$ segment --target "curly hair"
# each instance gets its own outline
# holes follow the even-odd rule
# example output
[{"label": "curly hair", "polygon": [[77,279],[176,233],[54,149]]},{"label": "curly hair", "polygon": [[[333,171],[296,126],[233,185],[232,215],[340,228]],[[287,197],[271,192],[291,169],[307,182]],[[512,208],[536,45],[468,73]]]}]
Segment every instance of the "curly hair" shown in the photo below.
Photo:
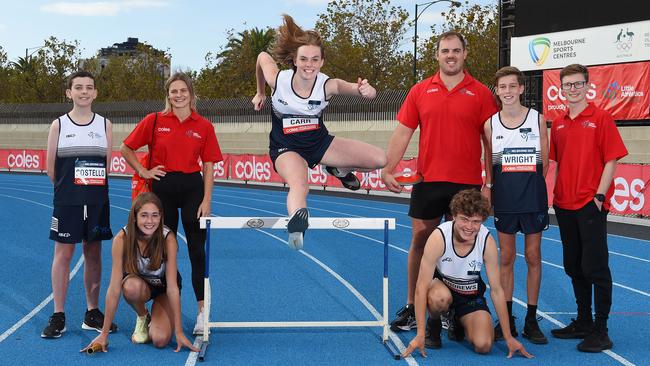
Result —
[{"label": "curly hair", "polygon": [[461,214],[465,215],[469,217],[476,216],[480,216],[485,220],[489,215],[490,206],[486,198],[481,195],[480,191],[473,189],[467,189],[459,192],[452,198],[450,205],[451,214],[454,216]]},{"label": "curly hair", "polygon": [[283,63],[291,67],[294,67],[294,62],[298,48],[305,45],[311,45],[319,47],[321,51],[321,58],[325,58],[322,39],[319,33],[314,30],[304,30],[297,25],[292,17],[283,13],[283,25],[279,27],[272,53],[276,61]]}]

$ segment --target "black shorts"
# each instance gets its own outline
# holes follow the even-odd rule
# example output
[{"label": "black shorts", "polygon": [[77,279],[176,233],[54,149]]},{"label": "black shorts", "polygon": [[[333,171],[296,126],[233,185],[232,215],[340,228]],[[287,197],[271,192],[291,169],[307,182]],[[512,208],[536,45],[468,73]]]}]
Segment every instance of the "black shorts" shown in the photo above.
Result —
[{"label": "black shorts", "polygon": [[[150,291],[150,296],[148,300],[153,300],[158,296],[162,294],[166,294],[167,287],[165,282],[161,285],[154,285],[149,282],[140,276],[134,275],[142,279],[143,281],[148,287]],[[177,283],[179,291],[180,292],[182,288],[182,278],[179,272],[177,270]],[[122,282],[124,282],[129,274],[124,272]]]},{"label": "black shorts", "polygon": [[485,296],[468,297],[459,295],[450,290],[452,294],[452,304],[449,306],[454,309],[455,313],[456,319],[457,320],[466,315],[476,311],[484,310],[490,313]]},{"label": "black shorts", "polygon": [[495,228],[500,232],[508,234],[514,234],[518,232],[525,234],[533,234],[541,232],[547,229],[549,225],[549,216],[547,211],[541,211],[543,212],[531,213],[499,213],[495,212],[494,216]]},{"label": "black shorts", "polygon": [[272,148],[268,151],[275,170],[275,161],[281,154],[292,151],[298,153],[308,164],[309,168],[313,168],[319,164],[333,140],[334,136],[328,134],[316,143],[308,147],[302,148],[284,147],[276,148]]},{"label": "black shorts", "polygon": [[77,205],[71,206],[55,205],[53,211],[49,238],[57,242],[69,244],[79,243],[83,240],[90,242],[105,240],[110,240],[113,236],[110,224],[110,205],[108,201],[103,204],[97,205]]},{"label": "black shorts", "polygon": [[409,211],[408,215],[413,218],[425,220],[435,219],[451,212],[449,206],[454,195],[460,191],[467,189],[475,189],[480,190],[481,185],[474,185],[445,182],[423,182],[414,185],[411,195]]}]

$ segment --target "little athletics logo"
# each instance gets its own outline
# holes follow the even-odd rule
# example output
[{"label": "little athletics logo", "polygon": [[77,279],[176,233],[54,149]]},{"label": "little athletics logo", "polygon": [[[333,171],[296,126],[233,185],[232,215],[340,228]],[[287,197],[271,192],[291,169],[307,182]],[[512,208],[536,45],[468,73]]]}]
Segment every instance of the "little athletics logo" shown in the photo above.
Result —
[{"label": "little athletics logo", "polygon": [[[551,43],[549,39],[545,37],[539,37],[535,38],[529,42],[529,50],[530,56],[532,60],[537,66],[541,66],[546,60],[550,52]],[[539,54],[538,51],[542,51]]]},{"label": "little athletics logo", "polygon": [[332,221],[332,225],[337,228],[342,229],[347,228],[350,224],[350,222],[346,219],[341,218],[337,218]]},{"label": "little athletics logo", "polygon": [[246,224],[248,227],[256,229],[261,228],[264,226],[264,221],[260,219],[249,219]]}]

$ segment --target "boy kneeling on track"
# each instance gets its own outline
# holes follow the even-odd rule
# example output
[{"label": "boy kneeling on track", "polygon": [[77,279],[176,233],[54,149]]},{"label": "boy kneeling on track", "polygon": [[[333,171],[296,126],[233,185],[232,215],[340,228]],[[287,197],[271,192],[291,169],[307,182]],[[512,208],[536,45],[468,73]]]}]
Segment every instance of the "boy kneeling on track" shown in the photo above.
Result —
[{"label": "boy kneeling on track", "polygon": [[[427,241],[420,266],[415,295],[415,311],[417,323],[417,334],[401,356],[408,357],[416,348],[426,357],[425,348],[441,348],[440,334],[442,328],[440,314],[447,314],[450,323],[448,333],[450,339],[460,341],[466,337],[478,354],[490,353],[494,340],[491,317],[484,295],[486,287],[480,275],[481,268],[484,263],[491,288],[491,297],[498,316],[509,352],[509,358],[517,352],[528,358],[533,357],[525,349],[511,334],[503,289],[500,284],[498,255],[495,241],[483,224],[489,213],[489,203],[478,190],[468,189],[457,193],[453,198],[450,205],[453,221],[446,222],[437,227]],[[429,309],[430,316],[425,327],[426,309]]]}]

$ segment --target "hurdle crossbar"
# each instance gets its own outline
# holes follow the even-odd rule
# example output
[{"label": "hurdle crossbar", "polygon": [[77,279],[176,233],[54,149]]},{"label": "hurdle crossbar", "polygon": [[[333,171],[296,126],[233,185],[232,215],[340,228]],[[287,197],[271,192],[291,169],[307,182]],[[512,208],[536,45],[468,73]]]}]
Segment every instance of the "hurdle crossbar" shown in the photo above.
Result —
[{"label": "hurdle crossbar", "polygon": [[211,229],[286,229],[289,217],[200,217],[200,227],[207,230],[206,241],[206,262],[204,284],[204,331],[200,347],[199,360],[203,362],[210,335],[210,328],[289,328],[334,327],[381,327],[383,331],[380,339],[393,358],[399,359],[399,350],[389,337],[388,310],[388,232],[395,229],[395,218],[337,218],[315,217],[309,218],[309,230],[320,229],[359,230],[384,230],[384,265],[382,289],[382,318],[372,321],[283,321],[241,322],[210,321],[211,297],[211,289],[209,275],[209,261]]}]

